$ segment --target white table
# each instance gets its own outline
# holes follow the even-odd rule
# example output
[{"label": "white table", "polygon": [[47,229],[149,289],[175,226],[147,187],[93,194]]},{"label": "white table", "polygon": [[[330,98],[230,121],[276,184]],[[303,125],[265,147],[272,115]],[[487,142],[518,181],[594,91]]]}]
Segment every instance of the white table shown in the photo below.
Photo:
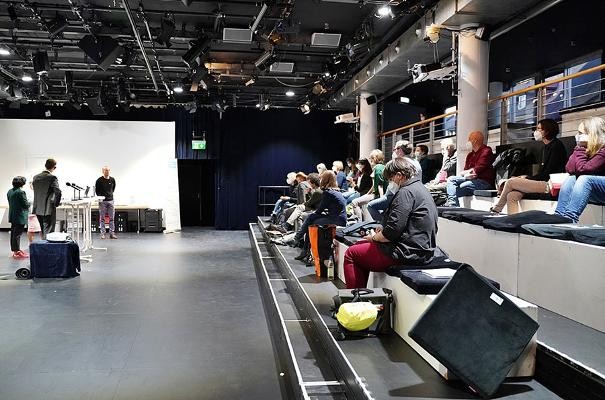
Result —
[{"label": "white table", "polygon": [[81,254],[91,250],[102,250],[107,251],[107,248],[94,247],[91,225],[92,219],[92,204],[97,202],[104,197],[93,197],[76,200],[65,201],[61,204],[68,207],[66,218],[68,222],[67,227],[67,232],[69,232],[72,238],[80,246],[81,258],[82,261],[92,262],[92,255],[87,255]]}]

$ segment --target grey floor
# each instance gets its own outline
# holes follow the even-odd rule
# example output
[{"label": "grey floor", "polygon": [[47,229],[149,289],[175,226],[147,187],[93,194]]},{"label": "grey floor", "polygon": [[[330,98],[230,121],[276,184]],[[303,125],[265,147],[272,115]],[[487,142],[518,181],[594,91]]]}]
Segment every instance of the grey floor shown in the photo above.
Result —
[{"label": "grey floor", "polygon": [[[81,277],[65,280],[16,281],[12,278],[0,281],[0,400],[25,399],[146,399],[281,399],[272,347],[254,272],[247,233],[206,230],[186,230],[175,234],[123,234],[119,240],[101,242],[109,248],[108,252],[94,251],[94,263],[83,264]],[[0,249],[6,250],[0,261],[0,275],[13,273],[18,266],[29,262],[9,259],[8,233],[0,231]]]}]

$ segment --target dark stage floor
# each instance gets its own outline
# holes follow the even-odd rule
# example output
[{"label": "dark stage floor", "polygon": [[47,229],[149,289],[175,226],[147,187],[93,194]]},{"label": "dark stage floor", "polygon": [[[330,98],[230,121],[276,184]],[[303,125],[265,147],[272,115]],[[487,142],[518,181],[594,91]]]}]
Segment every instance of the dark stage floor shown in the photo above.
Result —
[{"label": "dark stage floor", "polygon": [[255,276],[248,233],[193,229],[187,229],[179,234],[122,234],[119,240],[95,243],[109,248],[108,252],[94,251],[94,263],[83,264],[81,277],[65,280],[16,281],[13,274],[17,266],[29,263],[9,258],[8,232],[0,232],[0,248],[5,250],[0,260],[0,275],[10,275],[9,279],[0,281],[0,399],[55,399],[60,400],[81,399],[277,399],[281,398],[272,347]]}]

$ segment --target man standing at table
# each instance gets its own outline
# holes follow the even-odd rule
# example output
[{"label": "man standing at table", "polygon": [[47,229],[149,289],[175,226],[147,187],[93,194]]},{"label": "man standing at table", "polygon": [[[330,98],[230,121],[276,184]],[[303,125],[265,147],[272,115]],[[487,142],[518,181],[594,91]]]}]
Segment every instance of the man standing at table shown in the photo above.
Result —
[{"label": "man standing at table", "polygon": [[32,213],[35,214],[40,224],[42,239],[45,239],[47,234],[55,231],[56,215],[56,209],[60,203],[61,197],[61,192],[57,177],[53,175],[57,162],[53,159],[47,159],[45,163],[46,170],[34,176],[32,183],[34,194]]},{"label": "man standing at table", "polygon": [[98,178],[95,184],[95,191],[97,196],[103,196],[105,199],[99,202],[99,224],[101,235],[101,239],[106,239],[105,217],[109,216],[109,239],[116,239],[114,217],[115,215],[113,195],[116,185],[115,179],[109,175],[111,169],[107,166],[102,167],[102,176]]}]

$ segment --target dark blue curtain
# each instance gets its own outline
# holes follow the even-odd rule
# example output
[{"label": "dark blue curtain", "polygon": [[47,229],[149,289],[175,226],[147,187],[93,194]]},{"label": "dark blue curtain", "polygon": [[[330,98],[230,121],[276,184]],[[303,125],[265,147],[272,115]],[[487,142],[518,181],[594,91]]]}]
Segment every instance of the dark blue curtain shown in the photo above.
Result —
[{"label": "dark blue curtain", "polygon": [[257,205],[257,189],[259,185],[286,185],[285,179],[288,172],[293,171],[315,172],[317,163],[324,162],[329,169],[333,160],[345,160],[348,143],[347,138],[352,128],[344,124],[334,125],[335,116],[339,113],[314,111],[306,116],[298,110],[275,110],[261,111],[249,109],[228,109],[221,122],[221,138],[219,167],[217,173],[216,215],[215,226],[219,229],[246,229],[248,223],[255,220],[259,212]]}]

